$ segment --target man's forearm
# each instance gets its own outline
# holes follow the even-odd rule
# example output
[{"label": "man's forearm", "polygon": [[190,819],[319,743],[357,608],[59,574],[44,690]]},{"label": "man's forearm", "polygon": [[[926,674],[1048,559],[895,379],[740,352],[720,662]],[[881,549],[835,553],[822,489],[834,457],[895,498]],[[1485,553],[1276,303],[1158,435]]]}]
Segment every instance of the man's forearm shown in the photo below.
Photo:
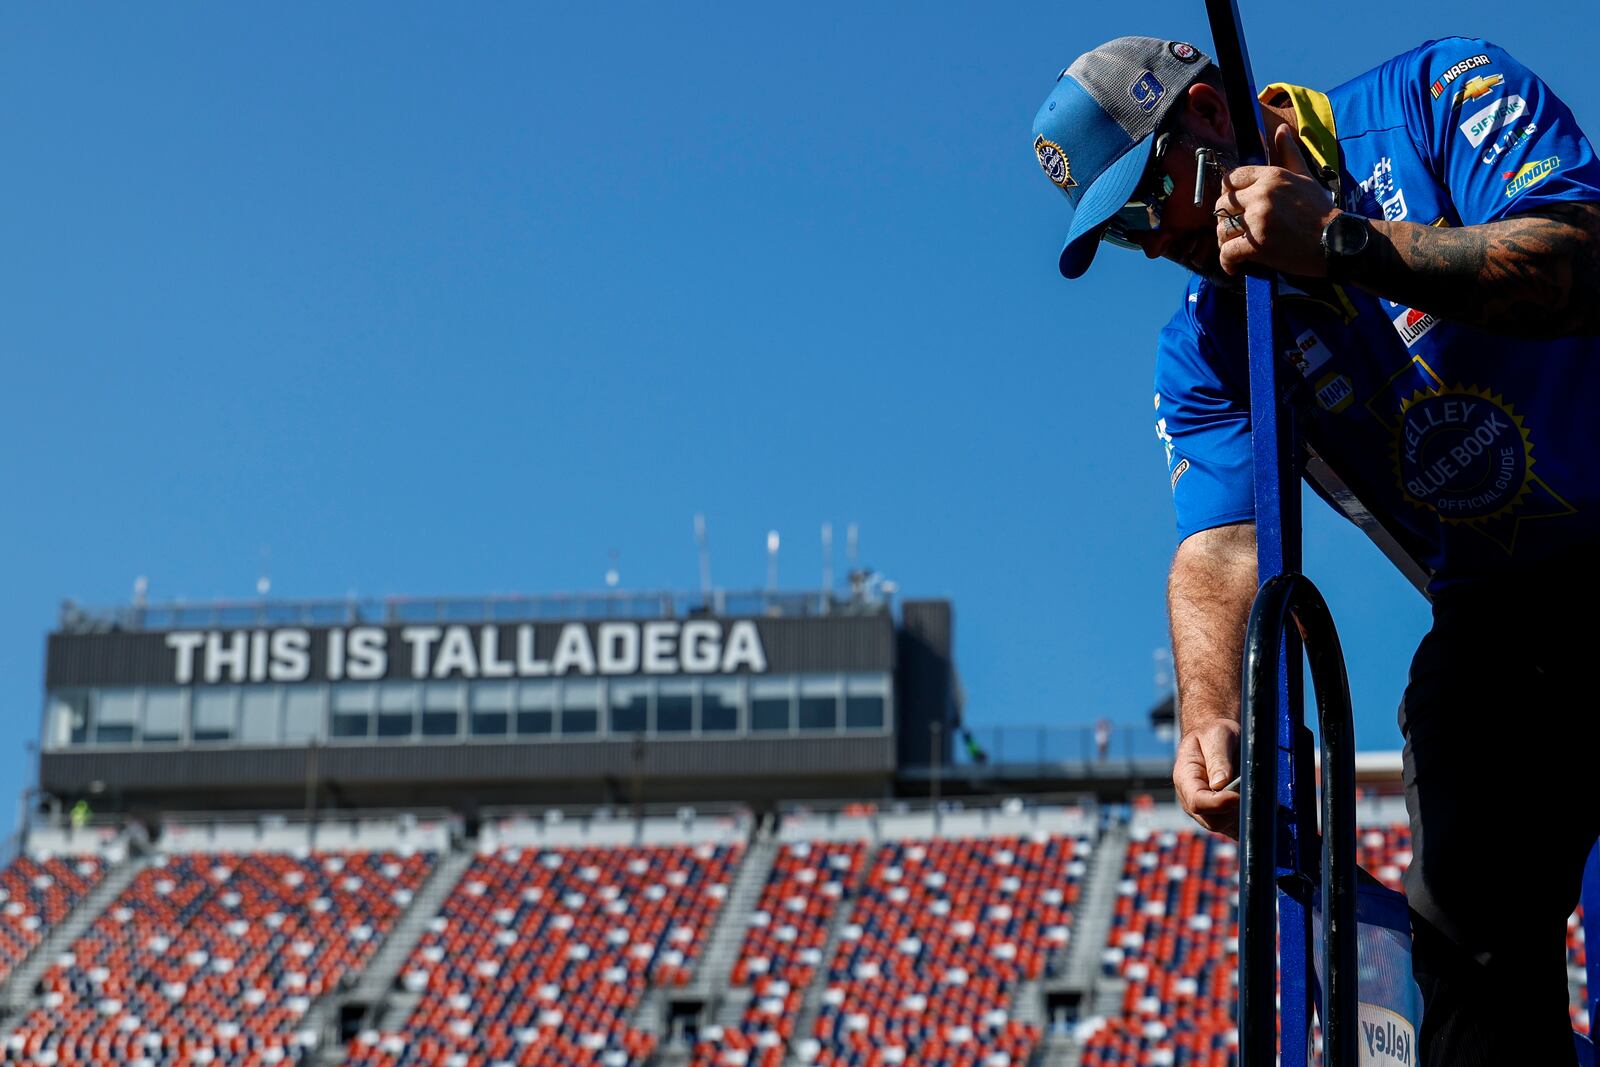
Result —
[{"label": "man's forearm", "polygon": [[1561,205],[1491,223],[1455,228],[1373,220],[1375,247],[1354,281],[1365,289],[1393,301],[1492,332],[1525,337],[1548,337],[1600,333],[1600,212],[1600,204]]},{"label": "man's forearm", "polygon": [[1185,733],[1216,717],[1239,718],[1239,689],[1245,630],[1257,586],[1254,526],[1242,524],[1201,532],[1184,541],[1175,557],[1169,579],[1168,600],[1175,665],[1178,681],[1181,731]]}]

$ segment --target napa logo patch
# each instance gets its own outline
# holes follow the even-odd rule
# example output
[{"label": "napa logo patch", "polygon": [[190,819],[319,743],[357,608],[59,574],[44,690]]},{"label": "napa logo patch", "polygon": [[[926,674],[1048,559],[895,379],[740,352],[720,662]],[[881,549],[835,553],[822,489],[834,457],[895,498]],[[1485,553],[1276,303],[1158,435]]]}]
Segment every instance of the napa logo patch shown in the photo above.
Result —
[{"label": "napa logo patch", "polygon": [[1474,148],[1481,146],[1495,130],[1511,125],[1523,116],[1527,109],[1526,101],[1522,96],[1511,95],[1497,100],[1475,113],[1460,125],[1459,129]]},{"label": "napa logo patch", "polygon": [[1150,70],[1145,70],[1130,87],[1129,94],[1145,113],[1153,112],[1165,94],[1165,89]]},{"label": "napa logo patch", "polygon": [[1492,60],[1485,54],[1479,54],[1454,64],[1436,79],[1429,88],[1433,100],[1442,97],[1447,87],[1462,75],[1480,67],[1488,65]]},{"label": "napa logo patch", "polygon": [[1504,177],[1509,179],[1505,188],[1505,196],[1510,199],[1548,177],[1558,169],[1561,161],[1556,155],[1539,161],[1525,164],[1518,170],[1505,172]]},{"label": "napa logo patch", "polygon": [[1314,393],[1317,404],[1324,410],[1336,415],[1349,407],[1354,397],[1353,385],[1346,375],[1334,373],[1321,378],[1315,385]]},{"label": "napa logo patch", "polygon": [[1192,64],[1200,58],[1200,53],[1192,45],[1182,42],[1171,42],[1168,46],[1169,52],[1179,61],[1188,64]]},{"label": "napa logo patch", "polygon": [[1059,145],[1046,139],[1042,134],[1037,136],[1033,146],[1037,159],[1049,179],[1063,190],[1078,186],[1071,174],[1069,159]]}]

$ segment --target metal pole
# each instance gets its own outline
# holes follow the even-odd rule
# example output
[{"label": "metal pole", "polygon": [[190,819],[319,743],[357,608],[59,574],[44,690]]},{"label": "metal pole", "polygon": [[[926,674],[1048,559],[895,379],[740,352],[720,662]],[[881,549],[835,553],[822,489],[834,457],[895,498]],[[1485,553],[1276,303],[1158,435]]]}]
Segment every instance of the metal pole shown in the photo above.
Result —
[{"label": "metal pole", "polygon": [[942,723],[935,721],[930,724],[931,760],[931,799],[937,826],[940,799],[941,775],[941,749]]}]

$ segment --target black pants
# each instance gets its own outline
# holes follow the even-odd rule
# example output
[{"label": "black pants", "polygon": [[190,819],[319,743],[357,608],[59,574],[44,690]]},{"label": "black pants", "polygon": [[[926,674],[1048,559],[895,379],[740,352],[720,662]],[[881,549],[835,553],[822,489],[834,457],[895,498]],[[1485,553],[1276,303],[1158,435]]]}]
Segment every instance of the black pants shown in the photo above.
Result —
[{"label": "black pants", "polygon": [[1426,1005],[1418,1046],[1423,1067],[1569,1067],[1576,1062],[1567,1007],[1565,923],[1579,899],[1585,861],[1600,828],[1594,769],[1600,754],[1596,678],[1600,673],[1600,644],[1593,641],[1593,579],[1581,591],[1559,577],[1445,593],[1435,599],[1434,624],[1415,655],[1400,715],[1413,856],[1405,881],[1414,930],[1414,970]]}]

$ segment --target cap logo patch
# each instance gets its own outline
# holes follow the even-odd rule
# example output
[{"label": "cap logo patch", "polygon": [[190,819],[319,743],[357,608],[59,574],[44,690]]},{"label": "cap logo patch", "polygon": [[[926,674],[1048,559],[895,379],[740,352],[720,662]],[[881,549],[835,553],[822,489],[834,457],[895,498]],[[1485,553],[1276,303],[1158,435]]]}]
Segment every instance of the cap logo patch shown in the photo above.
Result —
[{"label": "cap logo patch", "polygon": [[1173,57],[1186,64],[1191,64],[1197,61],[1201,54],[1192,45],[1182,42],[1170,42],[1168,48]]},{"label": "cap logo patch", "polygon": [[1052,182],[1064,190],[1078,185],[1071,175],[1069,159],[1059,145],[1046,139],[1041,135],[1036,136],[1033,147],[1041,167]]},{"label": "cap logo patch", "polygon": [[1164,88],[1151,71],[1145,70],[1130,87],[1129,91],[1132,98],[1146,113],[1153,112],[1166,92]]}]

